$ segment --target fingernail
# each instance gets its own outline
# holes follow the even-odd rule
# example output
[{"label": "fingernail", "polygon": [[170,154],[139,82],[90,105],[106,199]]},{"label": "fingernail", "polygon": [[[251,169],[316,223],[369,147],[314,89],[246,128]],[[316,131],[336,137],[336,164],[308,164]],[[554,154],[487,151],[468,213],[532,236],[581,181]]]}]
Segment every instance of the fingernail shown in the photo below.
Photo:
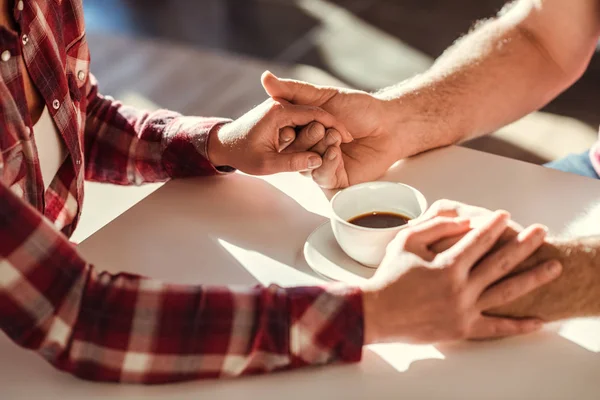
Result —
[{"label": "fingernail", "polygon": [[547,268],[548,272],[552,274],[553,275],[558,273],[561,271],[562,267],[560,263],[556,261],[552,261],[548,263]]},{"label": "fingernail", "polygon": [[277,151],[281,152],[287,148],[291,143],[291,141],[284,141],[284,143],[280,144],[279,150]]},{"label": "fingernail", "polygon": [[327,155],[327,159],[329,160],[333,160],[336,159],[337,155],[337,152],[335,151],[329,151]]},{"label": "fingernail", "polygon": [[542,226],[538,226],[535,232],[534,231],[535,236],[540,237],[544,237],[547,235],[548,231],[546,227]]},{"label": "fingernail", "polygon": [[325,139],[325,145],[330,146],[336,144],[338,141],[338,137],[334,134],[330,132],[331,133],[328,133],[326,138]]},{"label": "fingernail", "polygon": [[507,220],[510,219],[511,216],[509,212],[504,210],[499,210],[495,212],[496,216],[500,216],[503,220]]},{"label": "fingernail", "polygon": [[322,159],[319,157],[313,156],[309,158],[308,163],[308,168],[310,169],[314,169],[320,167],[322,163]]},{"label": "fingernail", "polygon": [[284,142],[290,142],[293,138],[290,136],[284,136],[280,138],[282,139],[281,140]]}]

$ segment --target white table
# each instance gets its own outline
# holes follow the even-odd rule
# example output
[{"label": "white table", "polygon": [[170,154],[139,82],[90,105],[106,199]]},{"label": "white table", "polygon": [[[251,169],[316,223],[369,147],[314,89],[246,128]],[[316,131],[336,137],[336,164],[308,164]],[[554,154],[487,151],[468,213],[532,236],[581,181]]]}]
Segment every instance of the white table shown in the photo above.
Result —
[{"label": "white table", "polygon": [[[234,399],[336,399],[599,399],[600,392],[600,325],[595,319],[570,323],[560,334],[554,330],[519,338],[487,343],[461,343],[435,347],[429,346],[384,345],[366,350],[361,363],[295,371],[266,376],[224,381],[206,381],[155,387],[88,383],[54,370],[36,355],[19,349],[4,336],[0,337],[0,399],[54,399],[69,400],[111,398],[136,399]],[[303,260],[302,247],[308,234],[325,220],[328,212],[327,197],[306,178],[293,174],[284,174],[263,179],[240,175],[170,182],[81,244],[81,251],[100,268],[116,272],[122,270],[182,283],[247,284],[275,282],[285,285],[309,284],[320,282]],[[457,147],[452,147],[423,155],[395,166],[384,179],[405,182],[421,189],[430,202],[445,197],[511,211],[515,219],[523,223],[543,222],[558,233],[583,210],[600,199],[600,182]]]}]

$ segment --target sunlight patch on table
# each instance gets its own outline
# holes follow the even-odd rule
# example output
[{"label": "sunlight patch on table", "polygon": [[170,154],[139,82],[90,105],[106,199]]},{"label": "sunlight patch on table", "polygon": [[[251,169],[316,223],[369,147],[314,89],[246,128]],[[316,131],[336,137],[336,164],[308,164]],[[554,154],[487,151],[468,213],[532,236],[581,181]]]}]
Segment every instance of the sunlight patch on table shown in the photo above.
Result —
[{"label": "sunlight patch on table", "polygon": [[445,356],[437,349],[432,345],[415,345],[396,343],[391,344],[380,344],[367,346],[369,349],[381,357],[385,361],[398,371],[403,372],[407,371],[412,363],[422,360],[429,360],[433,359],[444,360]]},{"label": "sunlight patch on table", "polygon": [[588,350],[596,353],[600,352],[600,319],[595,318],[593,319],[580,319],[568,321],[560,328],[559,335]]},{"label": "sunlight patch on table", "polygon": [[228,242],[222,239],[218,239],[219,244],[234,258],[256,279],[263,285],[276,284],[283,286],[306,286],[323,284],[322,280],[276,260],[257,252],[244,249]]},{"label": "sunlight patch on table", "polygon": [[330,214],[330,210],[329,199],[334,196],[334,191],[321,189],[310,177],[304,177],[299,174],[282,173],[260,178],[282,191],[296,201],[309,212],[329,218]]}]

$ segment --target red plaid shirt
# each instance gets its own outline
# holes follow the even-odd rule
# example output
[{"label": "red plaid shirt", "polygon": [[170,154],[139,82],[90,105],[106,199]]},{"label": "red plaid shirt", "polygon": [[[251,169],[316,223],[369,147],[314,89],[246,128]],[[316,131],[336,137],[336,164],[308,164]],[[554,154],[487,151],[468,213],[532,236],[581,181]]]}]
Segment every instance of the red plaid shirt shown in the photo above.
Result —
[{"label": "red plaid shirt", "polygon": [[[17,344],[36,351],[56,367],[86,379],[153,383],[210,377],[233,376],[338,361],[359,361],[363,342],[362,299],[358,289],[336,285],[310,288],[176,286],[129,274],[113,275],[98,271],[83,259],[67,238],[76,226],[81,210],[84,179],[125,185],[166,180],[175,177],[215,174],[215,169],[205,156],[208,133],[225,120],[185,117],[170,111],[142,112],[98,94],[97,83],[89,71],[89,52],[85,37],[82,0],[15,0],[13,9],[18,31],[0,27],[0,52],[8,51],[11,57],[2,57],[0,68],[0,328]],[[45,192],[20,71],[21,61],[41,94],[70,154]]]}]

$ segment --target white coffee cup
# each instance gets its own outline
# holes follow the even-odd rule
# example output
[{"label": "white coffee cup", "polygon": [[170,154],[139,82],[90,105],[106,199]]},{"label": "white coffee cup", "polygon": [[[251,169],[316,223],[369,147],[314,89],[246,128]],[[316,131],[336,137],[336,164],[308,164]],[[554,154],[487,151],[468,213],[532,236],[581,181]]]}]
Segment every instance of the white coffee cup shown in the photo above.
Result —
[{"label": "white coffee cup", "polygon": [[401,183],[387,182],[370,182],[353,186],[338,192],[331,200],[332,215],[331,222],[333,232],[338,243],[345,253],[354,260],[366,266],[376,268],[382,261],[388,244],[407,225],[389,228],[366,228],[347,222],[356,217],[373,212],[384,212],[401,214],[412,219],[420,217],[427,210],[427,202],[423,194],[413,187]]}]

